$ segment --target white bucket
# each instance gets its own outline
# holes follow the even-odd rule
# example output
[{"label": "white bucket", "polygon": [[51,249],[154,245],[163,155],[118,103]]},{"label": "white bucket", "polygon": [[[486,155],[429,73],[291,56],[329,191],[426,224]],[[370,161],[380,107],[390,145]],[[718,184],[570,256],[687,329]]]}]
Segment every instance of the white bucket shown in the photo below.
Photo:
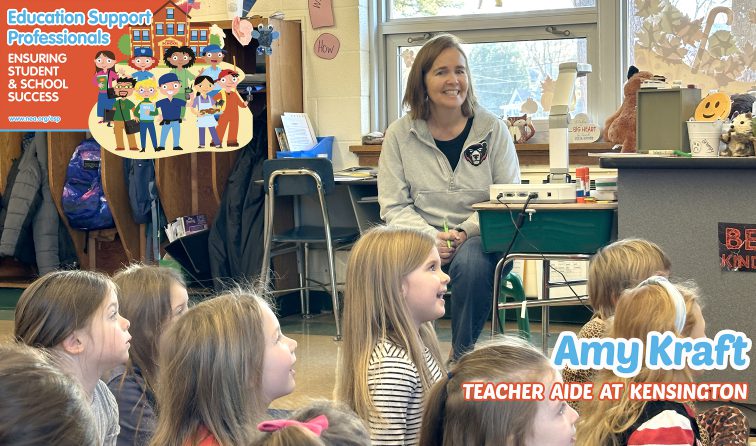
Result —
[{"label": "white bucket", "polygon": [[687,121],[690,148],[690,152],[693,157],[714,157],[718,156],[719,150],[719,144],[721,136],[723,123],[721,120],[711,121],[692,121]]}]

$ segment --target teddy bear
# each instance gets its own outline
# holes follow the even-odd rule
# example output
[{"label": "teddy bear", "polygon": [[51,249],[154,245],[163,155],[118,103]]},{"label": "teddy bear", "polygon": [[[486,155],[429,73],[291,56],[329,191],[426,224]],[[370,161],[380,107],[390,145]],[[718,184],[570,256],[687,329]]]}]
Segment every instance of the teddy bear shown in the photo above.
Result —
[{"label": "teddy bear", "polygon": [[652,73],[645,71],[640,71],[635,66],[631,66],[628,72],[628,80],[623,88],[624,98],[620,108],[605,121],[605,128],[603,137],[605,141],[622,145],[622,153],[632,153],[636,152],[636,147],[637,93],[643,81],[653,77]]},{"label": "teddy bear", "polygon": [[752,128],[752,113],[744,113],[735,115],[729,128],[726,132],[722,134],[721,139],[727,144],[727,148],[720,153],[721,156],[732,156],[739,157],[754,156],[754,134]]}]

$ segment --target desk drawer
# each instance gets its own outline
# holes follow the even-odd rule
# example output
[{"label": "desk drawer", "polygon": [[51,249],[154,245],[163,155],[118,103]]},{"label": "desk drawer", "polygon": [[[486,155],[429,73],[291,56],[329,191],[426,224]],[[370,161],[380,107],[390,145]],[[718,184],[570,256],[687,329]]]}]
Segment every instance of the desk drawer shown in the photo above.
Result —
[{"label": "desk drawer", "polygon": [[[586,210],[539,210],[532,214],[532,220],[527,215],[511,252],[524,253],[532,253],[593,254],[601,247],[616,239],[617,229],[616,209]],[[506,250],[514,234],[514,224],[520,211],[516,209],[510,210],[479,210],[483,249],[487,252],[502,252]]]}]

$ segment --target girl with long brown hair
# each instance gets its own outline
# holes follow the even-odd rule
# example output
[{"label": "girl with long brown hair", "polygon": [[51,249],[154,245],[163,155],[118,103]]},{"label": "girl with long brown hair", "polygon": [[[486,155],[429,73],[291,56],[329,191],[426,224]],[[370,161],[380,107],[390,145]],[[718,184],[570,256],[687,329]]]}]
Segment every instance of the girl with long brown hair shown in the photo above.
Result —
[{"label": "girl with long brown hair", "polygon": [[36,279],[22,294],[15,310],[15,337],[19,342],[48,351],[68,375],[73,377],[82,387],[86,396],[91,403],[99,439],[105,446],[115,445],[119,430],[117,402],[107,386],[100,378],[107,371],[127,361],[129,357],[129,322],[119,314],[119,304],[116,285],[104,274],[86,271],[56,271]]},{"label": "girl with long brown hair", "polygon": [[574,425],[578,417],[576,412],[563,401],[545,399],[541,401],[535,400],[503,401],[473,401],[465,398],[463,383],[543,383],[545,396],[550,394],[551,386],[562,381],[559,374],[544,355],[530,344],[520,338],[507,337],[488,343],[465,355],[452,367],[447,376],[434,386],[427,399],[423,419],[420,446],[461,446],[473,444],[484,446],[570,446],[574,443]]},{"label": "girl with long brown hair", "polygon": [[256,434],[256,424],[266,417],[266,410],[272,401],[293,391],[296,341],[282,335],[278,321],[267,302],[254,292],[237,289],[198,304],[171,325],[162,337],[158,362],[157,398],[158,414],[157,427],[150,444],[156,446],[235,446],[251,444]]},{"label": "girl with long brown hair", "polygon": [[116,273],[112,280],[118,285],[120,292],[121,311],[131,322],[131,331],[132,337],[129,361],[123,366],[119,366],[111,372],[107,384],[118,401],[120,432],[117,444],[124,446],[139,446],[146,445],[151,437],[155,427],[155,384],[157,377],[157,366],[159,341],[163,332],[188,309],[188,294],[181,274],[170,268],[133,264]]}]

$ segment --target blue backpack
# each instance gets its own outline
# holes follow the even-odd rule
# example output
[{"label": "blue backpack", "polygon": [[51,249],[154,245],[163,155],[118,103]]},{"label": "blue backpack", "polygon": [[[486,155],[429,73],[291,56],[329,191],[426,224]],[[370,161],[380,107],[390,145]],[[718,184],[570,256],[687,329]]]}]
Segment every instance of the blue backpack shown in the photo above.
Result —
[{"label": "blue backpack", "polygon": [[100,145],[93,139],[86,139],[77,146],[67,168],[66,179],[63,190],[62,207],[71,227],[80,230],[91,230],[111,228],[115,226],[112,214],[103,191],[100,172],[101,150]]}]

